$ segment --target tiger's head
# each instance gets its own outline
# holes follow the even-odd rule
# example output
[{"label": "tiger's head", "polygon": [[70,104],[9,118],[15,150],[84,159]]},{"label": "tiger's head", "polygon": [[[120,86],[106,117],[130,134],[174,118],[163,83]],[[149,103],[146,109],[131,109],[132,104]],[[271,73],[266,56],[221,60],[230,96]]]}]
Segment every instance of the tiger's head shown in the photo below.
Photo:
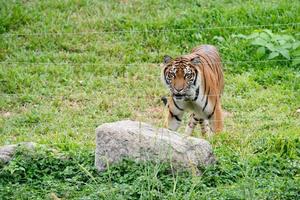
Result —
[{"label": "tiger's head", "polygon": [[169,56],[164,56],[164,65],[163,69],[162,74],[163,81],[170,90],[173,97],[177,100],[182,100],[182,99],[186,100],[193,99],[195,95],[195,92],[198,87],[198,69],[197,67],[200,63],[200,58],[196,57],[190,60],[184,57],[180,57],[173,59]]}]

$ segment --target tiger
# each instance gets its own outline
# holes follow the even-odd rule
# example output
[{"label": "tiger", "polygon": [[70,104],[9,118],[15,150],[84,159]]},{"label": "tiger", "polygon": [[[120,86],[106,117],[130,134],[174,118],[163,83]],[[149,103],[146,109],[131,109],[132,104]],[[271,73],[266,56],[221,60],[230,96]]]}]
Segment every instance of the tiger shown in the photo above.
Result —
[{"label": "tiger", "polygon": [[213,135],[211,134],[221,132],[223,128],[223,121],[221,101],[221,95],[223,94],[224,86],[224,81],[223,68],[220,55],[216,47],[211,45],[202,45],[193,49],[191,53],[186,55],[180,56],[174,59],[167,55],[163,58],[162,81],[170,91],[171,94],[169,98],[161,97],[168,109],[167,128],[175,132],[179,127],[181,123],[183,115],[186,110],[190,110],[193,112],[190,116],[189,122],[185,130],[185,135],[190,136],[198,123],[200,124],[202,134]]}]

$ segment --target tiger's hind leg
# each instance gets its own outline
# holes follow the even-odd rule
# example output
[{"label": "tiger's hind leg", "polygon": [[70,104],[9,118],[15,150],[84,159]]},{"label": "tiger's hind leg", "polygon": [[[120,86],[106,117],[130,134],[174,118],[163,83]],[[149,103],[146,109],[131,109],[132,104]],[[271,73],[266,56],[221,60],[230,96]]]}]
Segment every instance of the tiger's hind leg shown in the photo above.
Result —
[{"label": "tiger's hind leg", "polygon": [[223,121],[222,110],[220,102],[218,101],[215,108],[214,113],[211,119],[212,128],[213,132],[217,133],[222,131],[223,127]]}]

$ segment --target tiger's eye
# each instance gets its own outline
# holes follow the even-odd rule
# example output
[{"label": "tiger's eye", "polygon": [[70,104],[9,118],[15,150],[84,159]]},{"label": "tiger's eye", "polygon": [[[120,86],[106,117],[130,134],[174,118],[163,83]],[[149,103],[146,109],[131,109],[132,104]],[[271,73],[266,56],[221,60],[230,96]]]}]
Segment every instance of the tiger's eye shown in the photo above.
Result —
[{"label": "tiger's eye", "polygon": [[171,79],[175,76],[171,73],[168,73],[167,76],[168,79]]},{"label": "tiger's eye", "polygon": [[190,79],[192,78],[192,74],[191,73],[187,73],[185,76],[185,78]]}]

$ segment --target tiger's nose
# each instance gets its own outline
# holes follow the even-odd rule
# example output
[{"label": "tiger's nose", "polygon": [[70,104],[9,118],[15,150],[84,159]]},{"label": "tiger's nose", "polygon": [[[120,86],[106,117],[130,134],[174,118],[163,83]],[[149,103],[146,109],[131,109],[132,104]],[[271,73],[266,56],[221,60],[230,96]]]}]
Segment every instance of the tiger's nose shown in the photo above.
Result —
[{"label": "tiger's nose", "polygon": [[175,91],[179,93],[183,91],[184,88],[182,87],[180,88],[175,88]]}]

